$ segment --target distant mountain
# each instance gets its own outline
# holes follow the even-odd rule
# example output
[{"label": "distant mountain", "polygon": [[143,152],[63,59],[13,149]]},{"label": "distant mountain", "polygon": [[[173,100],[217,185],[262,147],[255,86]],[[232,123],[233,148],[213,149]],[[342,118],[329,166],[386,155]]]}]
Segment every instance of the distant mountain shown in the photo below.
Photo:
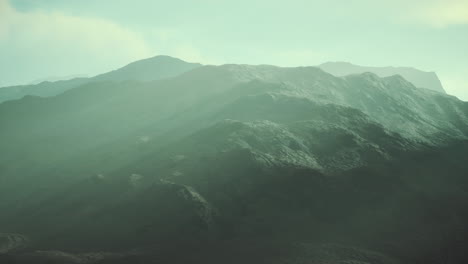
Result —
[{"label": "distant mountain", "polygon": [[131,63],[126,66],[116,70],[93,77],[90,81],[123,81],[127,80],[146,81],[151,81],[174,77],[203,65],[196,63],[189,63],[179,59],[168,56],[156,56],[156,57],[145,59]]},{"label": "distant mountain", "polygon": [[404,78],[412,83],[419,88],[425,88],[442,93],[446,93],[436,73],[432,72],[425,72],[417,69],[406,67],[372,67],[360,66],[356,65],[346,62],[328,62],[317,66],[325,71],[332,74],[336,76],[344,76],[354,74],[361,74],[366,72],[370,72],[375,74],[381,77],[388,77],[394,75],[400,75]]},{"label": "distant mountain", "polygon": [[[441,263],[449,256],[453,263],[466,263],[468,208],[468,190],[466,154],[468,150],[468,103],[446,94],[418,88],[401,76],[380,77],[370,72],[337,77],[316,67],[289,68],[243,65],[197,66],[176,76],[152,81],[114,81],[124,75],[153,76],[151,60],[136,63],[119,73],[113,72],[52,97],[29,96],[0,104],[0,138],[9,139],[0,141],[0,231],[30,240],[13,248],[9,234],[0,258],[16,263],[181,263],[389,263]],[[173,71],[162,67],[158,72]]]},{"label": "distant mountain", "polygon": [[75,78],[68,80],[61,80],[53,82],[47,81],[32,85],[23,85],[6,87],[0,88],[0,103],[6,101],[19,99],[27,95],[32,95],[44,97],[54,96],[84,84],[101,81],[114,81],[118,82],[127,80],[142,81],[150,81],[174,77],[188,71],[201,66],[201,64],[195,63],[190,63],[174,58],[167,56],[158,56],[131,63],[114,71],[89,78]]},{"label": "distant mountain", "polygon": [[[36,84],[5,87],[0,88],[0,103],[9,100],[19,99],[27,95],[34,95],[44,97],[54,96],[68,90],[90,82],[103,81],[123,81],[127,80],[146,81],[150,81],[174,77],[203,65],[196,63],[190,63],[168,56],[157,56],[135,62],[116,70],[89,78],[79,77],[66,80],[48,81],[43,81]],[[344,62],[329,62],[317,66],[325,71],[337,76],[342,76],[371,72],[381,77],[386,77],[394,75],[400,75],[409,81],[413,83],[416,87],[430,89],[438,92],[445,93],[441,83],[436,74],[432,72],[424,72],[413,68],[395,67],[369,67],[359,66]]]},{"label": "distant mountain", "polygon": [[78,75],[60,76],[53,76],[45,78],[38,79],[30,82],[28,85],[36,85],[45,82],[51,82],[64,81],[79,78],[87,78],[89,77],[85,75],[81,75],[77,74]]}]

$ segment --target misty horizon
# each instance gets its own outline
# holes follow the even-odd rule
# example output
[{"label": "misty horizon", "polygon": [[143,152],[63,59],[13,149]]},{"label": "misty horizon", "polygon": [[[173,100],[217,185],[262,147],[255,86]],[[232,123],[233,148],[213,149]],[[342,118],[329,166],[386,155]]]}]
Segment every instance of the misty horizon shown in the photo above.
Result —
[{"label": "misty horizon", "polygon": [[[325,71],[338,77],[367,72],[374,73],[382,77],[394,75],[401,75],[416,86],[422,88],[434,89],[430,87],[424,87],[427,85],[431,86],[430,83],[418,83],[418,81],[408,76],[405,72],[419,72],[427,74],[434,74],[435,81],[439,87],[434,90],[439,90],[446,94],[445,88],[438,78],[437,73],[433,72],[425,72],[413,67],[406,67],[384,66],[376,67],[357,65],[353,64],[350,62],[337,61],[333,62],[329,61],[330,62],[325,62],[318,65],[309,65],[287,66],[291,68],[302,67],[315,67],[320,68]],[[47,77],[28,82],[4,86],[0,86],[0,88],[5,88],[15,86],[36,85],[45,82],[65,81],[80,78],[86,78],[98,76],[104,73],[100,73],[92,76],[78,74],[60,77],[56,76],[47,78]],[[146,58],[139,61],[134,61],[129,63],[124,66],[111,70],[114,71],[142,61],[147,61],[165,57],[172,58],[186,62],[188,62],[168,55],[157,55],[152,57]],[[230,65],[233,63],[227,63],[218,65],[210,64],[214,66]],[[258,66],[266,65],[280,67],[282,66],[267,64],[258,64]],[[188,63],[199,63],[192,61]],[[243,66],[247,64],[239,64]],[[462,100],[464,98],[458,98]]]},{"label": "misty horizon", "polygon": [[[413,67],[423,71],[436,72],[447,92],[468,101],[468,68],[465,48],[468,44],[468,2],[461,0],[426,0],[409,3],[401,0],[383,1],[378,4],[368,0],[360,0],[352,4],[336,0],[327,2],[294,0],[293,2],[237,1],[235,5],[229,2],[204,1],[199,3],[183,0],[172,3],[164,3],[142,0],[133,5],[125,2],[114,4],[109,1],[69,3],[57,1],[0,0],[0,14],[2,21],[0,28],[0,57],[4,58],[0,63],[0,86],[24,84],[51,76],[87,75],[91,76],[117,69],[128,63],[161,54],[168,55],[188,61],[217,65],[233,63],[266,64],[281,66],[312,66],[331,61],[344,61],[359,65],[375,67]],[[48,61],[48,67],[42,67],[41,63]],[[166,14],[174,14],[174,19]]]}]

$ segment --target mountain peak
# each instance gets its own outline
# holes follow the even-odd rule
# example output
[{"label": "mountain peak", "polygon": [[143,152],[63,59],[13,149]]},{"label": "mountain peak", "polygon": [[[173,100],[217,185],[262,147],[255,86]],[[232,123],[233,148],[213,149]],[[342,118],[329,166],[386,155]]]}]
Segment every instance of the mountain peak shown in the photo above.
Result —
[{"label": "mountain peak", "polygon": [[[192,63],[190,63],[181,59],[173,57],[166,55],[157,55],[152,57],[136,61],[130,63],[126,66],[125,67],[132,65],[146,64],[161,63],[173,63],[190,64]],[[197,63],[193,63],[195,64],[202,65],[198,63]]]},{"label": "mountain peak", "polygon": [[200,63],[190,63],[177,58],[164,55],[159,55],[153,57],[133,62],[121,68],[111,72],[96,76],[95,79],[100,80],[107,80],[120,81],[127,80],[150,81],[161,79],[170,78],[177,76],[183,73],[202,66]]}]

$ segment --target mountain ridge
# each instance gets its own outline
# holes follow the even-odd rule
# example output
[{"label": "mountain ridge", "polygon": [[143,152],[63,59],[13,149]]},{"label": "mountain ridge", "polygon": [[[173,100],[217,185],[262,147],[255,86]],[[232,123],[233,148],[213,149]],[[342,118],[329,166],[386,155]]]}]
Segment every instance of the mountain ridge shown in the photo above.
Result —
[{"label": "mountain ridge", "polygon": [[342,62],[338,61],[336,62],[328,62],[318,65],[318,67],[328,72],[337,76],[344,76],[352,74],[357,74],[367,72],[372,72],[376,74],[381,77],[387,77],[393,75],[399,74],[419,88],[423,88],[439,92],[445,94],[446,92],[441,83],[436,73],[434,72],[428,72],[422,71],[412,67],[395,67],[391,66],[383,67],[377,67],[363,66],[357,65],[347,62]]},{"label": "mountain ridge", "polygon": [[[26,95],[35,95],[45,97],[57,95],[67,90],[75,88],[86,83],[108,80],[119,81],[129,80],[150,81],[160,79],[171,78],[202,66],[202,64],[186,62],[177,58],[165,55],[159,55],[153,57],[132,62],[118,69],[92,77],[86,78],[82,77],[52,82],[47,81],[32,85],[21,85],[5,87],[0,88],[0,103],[8,100],[19,99]],[[393,75],[398,74],[413,83],[419,88],[424,88],[446,94],[436,74],[432,72],[425,72],[409,67],[365,67],[343,62],[329,62],[316,66],[304,66],[304,68],[313,67],[317,67],[331,74],[338,76],[368,72],[372,72],[382,77],[387,77]],[[237,66],[272,67],[277,67],[272,65],[251,65],[243,64]],[[229,68],[237,64],[224,64]]]},{"label": "mountain ridge", "polygon": [[34,95],[44,97],[48,97],[57,95],[69,90],[89,83],[103,81],[116,81],[116,82],[129,80],[144,81],[150,81],[174,77],[182,73],[201,66],[201,64],[195,63],[189,63],[179,59],[168,56],[161,55],[130,63],[118,69],[92,77],[86,78],[76,78],[68,80],[63,80],[52,82],[43,82],[33,85],[20,85],[0,88],[0,103],[11,100],[20,99],[24,96],[29,95]]}]

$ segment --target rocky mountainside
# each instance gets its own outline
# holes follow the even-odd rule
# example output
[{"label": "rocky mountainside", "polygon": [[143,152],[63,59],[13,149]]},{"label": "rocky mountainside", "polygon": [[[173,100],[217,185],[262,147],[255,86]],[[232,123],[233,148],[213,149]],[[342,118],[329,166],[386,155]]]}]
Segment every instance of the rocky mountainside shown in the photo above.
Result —
[{"label": "rocky mountainside", "polygon": [[[29,238],[27,246],[2,252],[0,259],[14,263],[378,263],[464,263],[468,231],[467,166],[464,158],[468,152],[468,104],[454,97],[415,86],[400,76],[381,77],[368,73],[337,77],[315,67],[283,68],[273,66],[224,65],[220,66],[200,66],[174,77],[151,81],[110,81],[105,79],[87,83],[53,97],[30,96],[0,104],[0,138],[9,139],[0,141],[0,191],[1,231]],[[127,69],[151,67],[144,61],[129,65]],[[152,76],[149,69],[140,76]]]}]

